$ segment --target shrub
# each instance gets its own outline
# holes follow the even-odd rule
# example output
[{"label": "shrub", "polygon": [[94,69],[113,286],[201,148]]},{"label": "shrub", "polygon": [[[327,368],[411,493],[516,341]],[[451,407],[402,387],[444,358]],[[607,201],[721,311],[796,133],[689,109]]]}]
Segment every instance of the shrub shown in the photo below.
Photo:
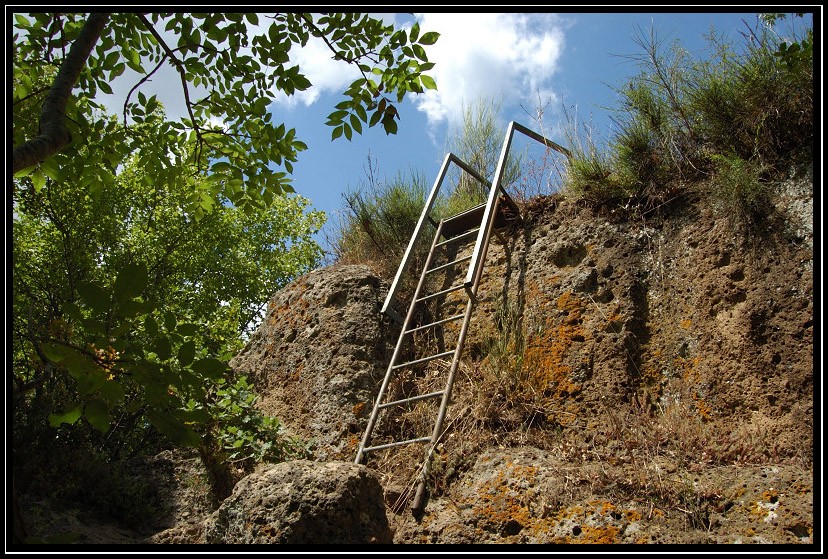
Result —
[{"label": "shrub", "polygon": [[[345,213],[340,222],[337,237],[333,242],[334,252],[337,261],[347,263],[372,262],[378,265],[380,273],[386,277],[393,276],[412,235],[425,204],[429,190],[422,174],[412,173],[408,178],[400,173],[390,181],[378,182],[369,171],[369,182],[356,189],[351,189],[343,195],[346,203]],[[419,258],[427,247],[420,247],[418,251]]]},{"label": "shrub", "polygon": [[638,41],[644,54],[629,57],[639,64],[640,72],[621,90],[621,104],[615,120],[618,128],[611,144],[600,150],[590,141],[585,149],[577,142],[568,166],[567,187],[569,194],[596,205],[652,208],[662,205],[693,182],[716,175],[718,182],[711,191],[716,206],[736,211],[736,217],[755,223],[767,211],[770,191],[757,180],[785,170],[800,155],[809,157],[813,139],[813,64],[812,29],[785,42],[775,35],[772,28],[747,28],[747,40],[741,51],[712,35],[709,39],[712,54],[705,60],[691,61],[678,43],[665,52],[654,31],[647,37],[641,32]]},{"label": "shrub", "polygon": [[726,216],[730,216],[734,221],[734,225],[755,225],[768,215],[772,207],[770,186],[761,179],[761,168],[755,163],[743,159],[737,156],[729,157],[714,155],[713,160],[716,168],[716,172],[712,182],[711,193],[716,209]]}]

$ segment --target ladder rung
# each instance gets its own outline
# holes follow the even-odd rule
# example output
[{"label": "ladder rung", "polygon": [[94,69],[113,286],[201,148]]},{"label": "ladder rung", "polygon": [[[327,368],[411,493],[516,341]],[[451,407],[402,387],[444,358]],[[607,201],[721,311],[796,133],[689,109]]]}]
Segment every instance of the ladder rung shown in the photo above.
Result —
[{"label": "ladder rung", "polygon": [[431,269],[426,272],[428,274],[451,266],[471,259],[473,255],[468,255],[468,256],[460,258],[451,262],[442,265]]},{"label": "ladder rung", "polygon": [[435,245],[435,248],[449,243],[454,242],[467,237],[471,236],[479,231],[480,227],[477,227],[466,232],[460,235],[455,236],[448,239],[440,242]]},{"label": "ladder rung", "polygon": [[454,316],[444,319],[428,324],[407,330],[405,333],[408,334],[417,331],[425,329],[442,324],[448,322],[459,319],[464,317],[464,314],[459,314]]},{"label": "ladder rung", "polygon": [[448,289],[438,292],[416,299],[415,302],[420,302],[446,294],[465,288],[465,284],[459,284],[461,285],[454,286]]},{"label": "ladder rung", "polygon": [[427,442],[431,441],[431,437],[423,437],[421,438],[413,439],[392,443],[386,444],[363,448],[363,453],[388,448],[405,445],[406,444],[421,442]]},{"label": "ladder rung", "polygon": [[444,357],[446,357],[455,353],[455,350],[451,350],[446,352],[419,359],[409,362],[394,366],[393,369],[397,369],[425,362]]},{"label": "ladder rung", "polygon": [[429,393],[416,396],[409,398],[394,401],[382,404],[377,407],[381,409],[393,406],[417,401],[443,395],[446,391],[437,391],[435,392]]}]

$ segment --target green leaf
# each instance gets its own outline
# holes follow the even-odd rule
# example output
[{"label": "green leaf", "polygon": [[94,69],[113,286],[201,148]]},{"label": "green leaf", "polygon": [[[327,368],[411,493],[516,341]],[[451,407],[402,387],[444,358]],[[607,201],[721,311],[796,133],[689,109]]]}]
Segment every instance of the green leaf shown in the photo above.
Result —
[{"label": "green leaf", "polygon": [[195,342],[192,340],[186,342],[179,348],[178,353],[178,358],[179,362],[182,366],[186,366],[190,365],[193,361],[195,354]]},{"label": "green leaf", "polygon": [[372,115],[369,124],[370,128],[371,127],[375,126],[380,120],[383,114],[381,111],[377,110]]},{"label": "green leaf", "polygon": [[108,373],[99,367],[95,370],[83,371],[79,374],[73,375],[77,382],[77,389],[80,394],[88,395],[98,392],[105,385]]},{"label": "green leaf", "polygon": [[151,307],[145,302],[133,300],[128,300],[120,304],[119,308],[122,316],[130,318],[150,311]]},{"label": "green leaf", "polygon": [[83,315],[81,310],[79,306],[71,302],[68,302],[63,305],[62,311],[65,315],[71,318],[79,321],[83,319]]},{"label": "green leaf", "polygon": [[143,69],[140,62],[140,55],[138,51],[133,49],[128,49],[127,52],[128,59],[127,60],[128,65],[137,72],[142,73]]},{"label": "green leaf", "polygon": [[117,405],[117,404],[125,400],[125,393],[121,384],[118,381],[114,380],[107,380],[99,389],[99,393],[103,399],[111,406]]},{"label": "green leaf", "polygon": [[82,407],[80,404],[71,405],[63,414],[49,414],[48,419],[51,426],[56,428],[65,423],[72,425],[82,416]]},{"label": "green leaf", "polygon": [[426,75],[421,75],[420,78],[423,85],[425,87],[428,89],[432,89],[436,90],[437,86],[434,80],[430,76]]},{"label": "green leaf", "polygon": [[396,123],[393,118],[388,119],[383,119],[383,125],[385,130],[387,134],[396,134],[398,129]]},{"label": "green leaf", "polygon": [[22,178],[28,176],[33,173],[36,169],[36,167],[34,166],[30,166],[26,168],[19,171],[12,176],[15,178]]},{"label": "green leaf", "polygon": [[362,132],[362,126],[357,115],[353,114],[350,117],[350,121],[351,125],[356,132],[361,134]]},{"label": "green leaf", "polygon": [[336,139],[341,136],[342,136],[343,130],[343,126],[341,125],[336,127],[335,127],[332,132],[332,141]]},{"label": "green leaf", "polygon": [[213,358],[205,358],[193,362],[191,368],[197,373],[208,378],[217,379],[222,378],[228,367],[226,363],[220,360]]},{"label": "green leaf", "polygon": [[46,183],[46,177],[41,169],[37,168],[31,175],[31,180],[33,184],[34,188],[36,192],[40,192]]},{"label": "green leaf", "polygon": [[165,328],[170,332],[175,330],[176,326],[176,320],[175,315],[171,312],[165,313],[164,322]]},{"label": "green leaf", "polygon": [[102,401],[96,399],[87,403],[85,410],[85,416],[93,428],[105,434],[109,430],[111,420],[108,406]]},{"label": "green leaf", "polygon": [[199,327],[197,324],[189,323],[179,323],[176,330],[181,336],[193,336],[197,334]]},{"label": "green leaf", "polygon": [[95,311],[102,312],[109,310],[110,306],[110,293],[95,283],[87,282],[79,285],[77,289],[79,296],[86,305]]},{"label": "green leaf", "polygon": [[59,181],[59,170],[58,165],[54,157],[49,157],[41,163],[40,168],[44,174],[54,181]]},{"label": "green leaf", "polygon": [[159,359],[163,361],[169,359],[172,355],[172,351],[171,344],[169,340],[166,336],[160,335],[154,340],[154,343],[151,349],[157,354]]},{"label": "green leaf", "polygon": [[131,299],[140,295],[147,283],[148,277],[146,266],[141,262],[136,264],[128,264],[121,269],[115,282],[114,291],[115,296],[118,301],[125,301]]},{"label": "green leaf", "polygon": [[66,358],[75,353],[75,350],[69,347],[58,344],[49,342],[41,344],[41,350],[48,359],[59,364]]},{"label": "green leaf", "polygon": [[158,325],[154,318],[150,316],[147,316],[144,321],[144,326],[145,330],[149,335],[154,337],[158,334],[159,330]]},{"label": "green leaf", "polygon": [[428,60],[425,50],[422,46],[416,44],[412,46],[413,52],[416,57],[422,61],[427,62]]},{"label": "green leaf", "polygon": [[186,423],[206,423],[212,420],[213,418],[207,410],[203,409],[194,409],[190,410],[176,410],[175,415],[177,418]]},{"label": "green leaf", "polygon": [[[87,381],[91,381],[99,378],[103,378],[103,371],[97,363],[88,356],[76,351],[62,360],[61,365],[80,383]],[[89,388],[89,392],[94,391],[98,386]],[[87,378],[91,375],[97,375],[95,379]]]},{"label": "green leaf", "polygon": [[102,66],[106,68],[111,68],[115,66],[120,59],[120,54],[117,50],[113,50],[105,56]]},{"label": "green leaf", "polygon": [[167,436],[176,443],[196,447],[200,444],[201,440],[195,431],[173,416],[167,413],[157,411],[151,408],[146,411],[147,418],[150,422],[158,431]]},{"label": "green leaf", "polygon": [[421,45],[431,45],[436,42],[440,35],[438,32],[426,32],[417,42]]}]

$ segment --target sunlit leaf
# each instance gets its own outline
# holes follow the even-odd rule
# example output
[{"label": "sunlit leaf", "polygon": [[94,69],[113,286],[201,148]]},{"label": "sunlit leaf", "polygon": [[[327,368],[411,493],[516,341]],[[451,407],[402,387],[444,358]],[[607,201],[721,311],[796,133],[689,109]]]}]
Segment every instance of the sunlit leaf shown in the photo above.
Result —
[{"label": "sunlit leaf", "polygon": [[108,406],[100,400],[95,399],[87,403],[84,410],[84,415],[93,428],[105,434],[109,430],[111,420]]},{"label": "sunlit leaf", "polygon": [[431,45],[436,42],[440,35],[438,32],[428,32],[423,34],[417,42],[421,45]]},{"label": "sunlit leaf", "polygon": [[438,88],[434,80],[429,76],[424,74],[420,76],[421,81],[424,87],[435,90]]},{"label": "sunlit leaf", "polygon": [[83,409],[82,405],[78,404],[70,406],[66,411],[60,414],[49,414],[48,419],[49,422],[52,427],[59,427],[62,423],[73,424],[81,417]]}]

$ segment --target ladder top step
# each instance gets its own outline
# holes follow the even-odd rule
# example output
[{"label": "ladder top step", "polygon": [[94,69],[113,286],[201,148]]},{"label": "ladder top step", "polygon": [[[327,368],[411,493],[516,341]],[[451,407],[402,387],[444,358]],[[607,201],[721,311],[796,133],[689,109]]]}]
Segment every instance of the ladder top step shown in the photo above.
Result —
[{"label": "ladder top step", "polygon": [[[443,220],[442,235],[446,238],[454,237],[476,227],[480,227],[485,210],[486,204],[482,204]],[[510,198],[502,195],[494,225],[496,229],[505,227],[517,219],[519,213]]]}]

